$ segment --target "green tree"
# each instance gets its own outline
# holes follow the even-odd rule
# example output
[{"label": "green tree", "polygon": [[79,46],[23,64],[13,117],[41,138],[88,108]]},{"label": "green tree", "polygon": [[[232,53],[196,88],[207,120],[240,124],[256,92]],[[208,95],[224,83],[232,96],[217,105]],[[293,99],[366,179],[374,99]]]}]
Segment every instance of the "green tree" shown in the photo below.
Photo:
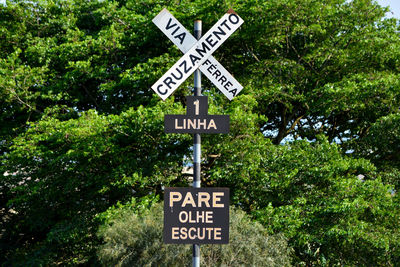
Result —
[{"label": "green tree", "polygon": [[[163,244],[162,238],[163,218],[162,220],[163,204],[157,204],[148,211],[139,215],[128,209],[128,213],[123,206],[119,212],[113,211],[116,215],[104,225],[99,234],[105,241],[98,251],[101,262],[106,266],[189,266],[191,262],[191,245],[169,245]],[[237,209],[230,209],[230,243],[226,245],[201,245],[201,266],[290,266],[290,255],[291,251],[287,246],[286,241],[282,235],[268,235],[265,230],[259,223],[251,221],[244,212]]]},{"label": "green tree", "polygon": [[284,146],[276,146],[261,137],[239,135],[229,142],[225,141],[218,149],[213,148],[213,154],[221,155],[213,161],[214,167],[208,173],[209,177],[213,177],[217,186],[229,186],[234,203],[248,211],[272,233],[283,232],[289,239],[289,244],[295,248],[298,264],[312,265],[379,266],[393,266],[399,259],[400,234],[398,230],[400,213],[398,196],[392,193],[392,187],[383,184],[380,178],[376,176],[376,167],[365,159],[353,159],[342,155],[338,145],[329,144],[327,138],[321,137],[315,142],[297,141]]},{"label": "green tree", "polygon": [[[366,134],[372,123],[382,116],[398,112],[400,106],[399,99],[398,64],[400,39],[398,33],[397,19],[383,19],[386,9],[379,6],[375,1],[363,0],[346,1],[342,0],[327,0],[321,1],[305,0],[283,0],[261,1],[255,0],[240,2],[240,14],[247,19],[241,33],[233,41],[237,45],[229,45],[230,53],[236,55],[230,63],[235,65],[234,69],[240,64],[243,69],[239,80],[247,82],[245,92],[256,97],[259,105],[255,112],[268,116],[268,122],[259,126],[277,145],[288,135],[296,137],[314,139],[317,134],[322,133],[328,136],[330,141],[339,140],[344,141],[361,137]],[[242,55],[237,52],[241,47]]]},{"label": "green tree", "polygon": [[111,206],[130,203],[135,207],[158,201],[163,185],[187,185],[181,174],[182,161],[190,156],[191,139],[189,135],[164,135],[162,124],[162,114],[184,113],[184,96],[191,94],[191,80],[186,81],[167,102],[163,103],[149,88],[182,54],[150,21],[165,6],[189,30],[195,19],[202,18],[205,31],[211,27],[231,6],[246,22],[215,53],[215,57],[246,87],[231,103],[204,78],[203,93],[210,98],[210,113],[231,115],[231,134],[225,135],[203,136],[203,186],[231,186],[233,203],[248,212],[272,233],[284,232],[295,249],[295,264],[392,265],[399,261],[398,230],[399,201],[397,193],[400,173],[398,164],[399,68],[399,28],[397,19],[384,19],[386,10],[371,0],[280,0],[176,1],[158,0],[90,1],[70,0],[16,1],[0,7],[0,171],[1,237],[0,259],[10,264],[44,265],[93,262],[98,241],[95,236],[99,222],[97,218]]},{"label": "green tree", "polygon": [[[118,202],[128,202],[133,197],[138,200],[161,194],[161,185],[173,180],[179,180],[182,158],[189,148],[188,136],[170,136],[162,133],[161,128],[164,111],[175,112],[182,112],[181,108],[176,108],[169,102],[158,105],[151,109],[141,106],[136,109],[131,109],[118,115],[100,115],[93,111],[81,113],[79,118],[62,121],[49,116],[34,124],[29,124],[29,129],[13,141],[12,151],[3,158],[3,170],[7,170],[7,174],[2,176],[1,185],[9,189],[7,195],[9,211],[7,215],[6,230],[2,237],[13,248],[2,255],[12,257],[17,260],[28,260],[35,253],[39,255],[37,264],[51,264],[43,261],[57,258],[79,262],[85,261],[88,253],[96,242],[94,235],[96,223],[94,219],[95,215]],[[29,251],[36,242],[37,247],[32,255]],[[160,149],[163,153],[153,152]],[[29,255],[24,259],[23,254]]]},{"label": "green tree", "polygon": [[382,170],[383,177],[386,183],[393,184],[396,191],[400,190],[400,138],[400,114],[398,113],[382,117],[372,124],[365,137],[352,146],[355,149],[354,154],[360,157],[368,158],[369,159]]}]

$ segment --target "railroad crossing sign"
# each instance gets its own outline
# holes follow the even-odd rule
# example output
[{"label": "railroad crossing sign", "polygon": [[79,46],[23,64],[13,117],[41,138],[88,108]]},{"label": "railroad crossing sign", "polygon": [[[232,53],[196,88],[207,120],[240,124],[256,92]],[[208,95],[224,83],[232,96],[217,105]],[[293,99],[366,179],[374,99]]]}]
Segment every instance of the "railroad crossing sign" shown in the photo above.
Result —
[{"label": "railroad crossing sign", "polygon": [[156,25],[184,54],[151,88],[164,100],[176,90],[198,67],[212,83],[231,101],[243,88],[233,77],[211,54],[232,34],[237,30],[244,21],[231,9],[199,40],[196,40],[167,9],[163,9],[153,20]]},{"label": "railroad crossing sign", "polygon": [[229,133],[229,124],[230,120],[229,115],[208,115],[208,96],[186,96],[187,108],[187,115],[164,115],[164,125],[165,133],[205,133],[209,134],[224,133]]}]

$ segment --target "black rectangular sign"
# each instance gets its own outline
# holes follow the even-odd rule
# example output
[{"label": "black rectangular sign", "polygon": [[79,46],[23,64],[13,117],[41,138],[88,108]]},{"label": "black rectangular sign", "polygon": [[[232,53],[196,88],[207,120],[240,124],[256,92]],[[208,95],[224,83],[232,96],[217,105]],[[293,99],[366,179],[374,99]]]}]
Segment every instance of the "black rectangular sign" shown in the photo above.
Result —
[{"label": "black rectangular sign", "polygon": [[225,133],[229,133],[229,121],[230,123],[229,115],[208,115],[198,116],[176,115],[165,115],[164,120],[165,133],[206,133],[210,134]]},{"label": "black rectangular sign", "polygon": [[179,187],[177,188],[165,188],[164,195],[164,228],[163,235],[164,243],[175,244],[225,244],[229,243],[229,188],[189,188]]},{"label": "black rectangular sign", "polygon": [[194,134],[196,133],[200,134],[204,133],[206,134],[229,133],[229,129],[230,121],[229,115],[208,115],[208,96],[187,96],[186,98],[187,102],[186,115],[165,115],[164,120],[164,125],[165,133],[190,133]]}]

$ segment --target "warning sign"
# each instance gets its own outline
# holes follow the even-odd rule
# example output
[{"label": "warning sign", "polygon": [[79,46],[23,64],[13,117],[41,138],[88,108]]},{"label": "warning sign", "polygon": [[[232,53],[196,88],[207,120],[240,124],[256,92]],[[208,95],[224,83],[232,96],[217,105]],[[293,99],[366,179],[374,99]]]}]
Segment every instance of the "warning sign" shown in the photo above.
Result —
[{"label": "warning sign", "polygon": [[180,187],[178,188],[165,188],[164,197],[164,243],[185,244],[225,244],[229,242],[229,188],[186,188]]}]

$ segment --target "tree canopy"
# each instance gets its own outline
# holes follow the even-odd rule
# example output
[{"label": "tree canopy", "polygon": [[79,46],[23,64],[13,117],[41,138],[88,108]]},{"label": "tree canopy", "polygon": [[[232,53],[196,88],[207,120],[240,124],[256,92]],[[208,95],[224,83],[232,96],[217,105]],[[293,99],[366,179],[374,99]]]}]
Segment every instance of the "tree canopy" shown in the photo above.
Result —
[{"label": "tree canopy", "polygon": [[162,199],[163,186],[188,186],[188,181],[181,171],[191,158],[192,137],[187,134],[164,134],[163,115],[184,113],[186,96],[192,94],[192,82],[190,78],[164,102],[149,88],[181,57],[181,53],[151,21],[163,8],[167,8],[188,30],[196,19],[202,19],[204,33],[231,7],[246,21],[213,55],[245,88],[230,102],[205,77],[202,84],[203,94],[209,96],[210,114],[226,114],[231,116],[230,134],[203,136],[202,185],[231,187],[231,202],[265,227],[270,235],[283,234],[294,251],[292,263],[298,265],[394,266],[400,259],[399,200],[400,152],[400,40],[398,19],[384,17],[387,10],[372,0],[246,0],[208,1],[127,0],[115,1],[47,0],[23,1],[13,0],[0,7],[0,200],[1,206],[0,261],[12,265],[98,264],[96,252],[103,241],[97,234],[100,225],[123,210],[139,213]]},{"label": "tree canopy", "polygon": [[[103,226],[99,233],[105,239],[105,244],[100,247],[98,253],[103,264],[117,266],[189,266],[192,260],[191,245],[174,245],[162,243],[162,235],[163,221],[159,214],[163,212],[162,204],[156,204],[148,211],[139,215],[126,210],[109,219],[108,223]],[[230,238],[231,242],[227,245],[201,245],[201,266],[241,266],[245,265],[254,266],[289,266],[291,249],[288,248],[285,238],[281,235],[268,235],[260,223],[251,221],[243,211],[231,208],[230,213]]]}]

